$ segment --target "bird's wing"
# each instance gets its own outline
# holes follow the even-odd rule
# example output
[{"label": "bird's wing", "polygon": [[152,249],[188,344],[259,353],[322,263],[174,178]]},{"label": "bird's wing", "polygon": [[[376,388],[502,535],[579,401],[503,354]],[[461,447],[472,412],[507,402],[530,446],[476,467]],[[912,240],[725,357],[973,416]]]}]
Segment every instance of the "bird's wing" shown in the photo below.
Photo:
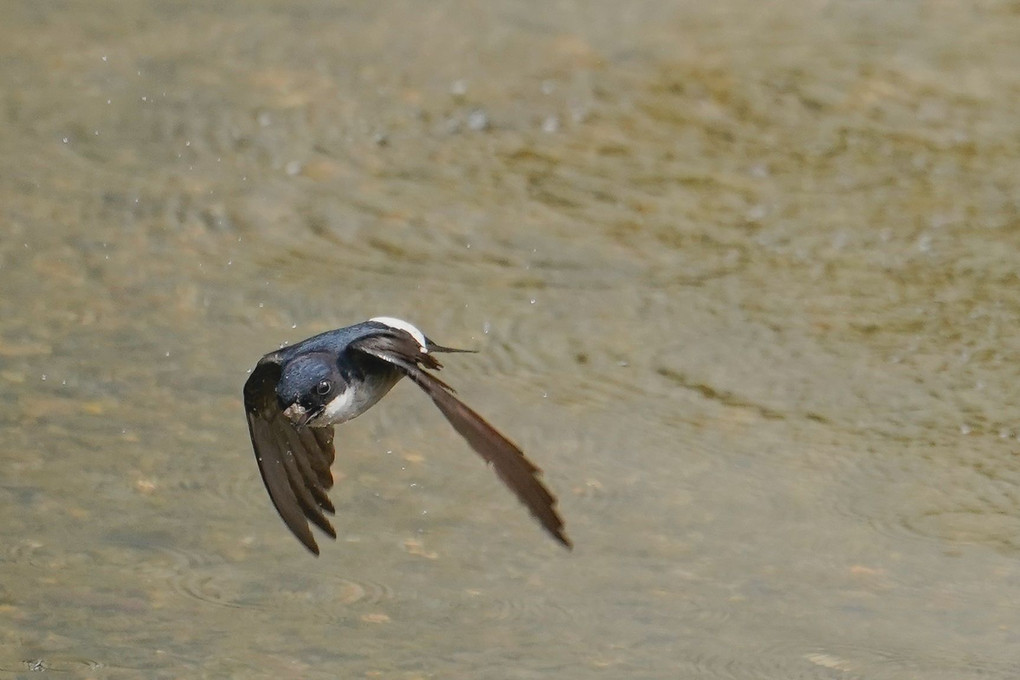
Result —
[{"label": "bird's wing", "polygon": [[552,536],[566,547],[572,547],[563,530],[563,521],[555,510],[556,500],[540,479],[541,470],[528,459],[519,448],[500,433],[473,410],[453,395],[453,390],[443,381],[423,369],[440,369],[441,365],[433,355],[421,351],[421,347],[411,335],[398,329],[388,329],[382,332],[365,337],[352,343],[350,349],[372,356],[395,365],[430,397],[445,417],[483,459],[493,467],[500,478]]},{"label": "bird's wing", "polygon": [[326,493],[333,483],[330,467],[334,459],[333,428],[295,427],[283,414],[278,404],[275,387],[281,376],[281,365],[269,355],[259,362],[245,383],[243,393],[251,440],[264,484],[276,509],[290,530],[312,553],[319,555],[319,550],[308,524],[309,520],[335,539],[337,533],[323,512],[333,514],[335,510]]}]

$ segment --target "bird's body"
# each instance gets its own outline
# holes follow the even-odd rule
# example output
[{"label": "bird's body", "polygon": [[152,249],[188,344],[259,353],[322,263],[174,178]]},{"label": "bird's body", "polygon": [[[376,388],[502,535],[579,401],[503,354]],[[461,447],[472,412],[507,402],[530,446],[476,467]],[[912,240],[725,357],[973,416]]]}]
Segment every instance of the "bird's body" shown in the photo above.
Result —
[{"label": "bird's body", "polygon": [[357,417],[379,401],[401,378],[408,377],[427,393],[449,422],[490,465],[552,536],[569,548],[570,543],[562,531],[563,524],[555,510],[555,499],[538,478],[540,470],[513,444],[455,396],[451,388],[425,369],[438,370],[442,366],[431,353],[463,351],[437,345],[410,323],[389,317],[378,317],[368,321],[320,334],[262,357],[244,386],[244,399],[250,434],[262,477],[274,505],[289,528],[310,551],[319,554],[308,520],[335,538],[335,531],[323,513],[335,512],[326,492],[332,485],[330,466],[334,460],[333,426]]},{"label": "bird's body", "polygon": [[354,343],[379,333],[382,321],[373,320],[317,335],[268,355],[261,360],[280,364],[283,369],[280,386],[286,394],[289,388],[292,412],[288,416],[296,416],[303,408],[300,402],[309,381],[309,370],[323,366],[321,379],[330,379],[330,373],[336,373],[333,378],[338,387],[331,393],[321,412],[311,414],[306,424],[310,427],[325,427],[340,424],[362,414],[381,399],[404,375],[396,366],[347,350]]}]

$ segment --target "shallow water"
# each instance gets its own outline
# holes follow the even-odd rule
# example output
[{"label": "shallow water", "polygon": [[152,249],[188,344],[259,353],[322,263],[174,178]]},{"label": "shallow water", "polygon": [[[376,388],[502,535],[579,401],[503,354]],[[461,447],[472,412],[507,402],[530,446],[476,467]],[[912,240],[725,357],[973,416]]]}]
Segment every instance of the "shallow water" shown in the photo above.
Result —
[{"label": "shallow water", "polygon": [[[1013,678],[1020,674],[1020,445],[1016,442],[1020,135],[1020,15],[1014,2],[721,2],[710,3],[363,3],[249,3],[190,10],[164,3],[16,3],[0,26],[3,124],[0,128],[0,463],[0,677],[178,678]],[[549,541],[411,384],[338,432],[337,540],[312,559],[276,518],[252,460],[239,392],[260,354],[322,330],[384,314],[409,318],[439,342],[481,350],[448,358],[443,376],[544,468],[577,548],[570,554]]]}]

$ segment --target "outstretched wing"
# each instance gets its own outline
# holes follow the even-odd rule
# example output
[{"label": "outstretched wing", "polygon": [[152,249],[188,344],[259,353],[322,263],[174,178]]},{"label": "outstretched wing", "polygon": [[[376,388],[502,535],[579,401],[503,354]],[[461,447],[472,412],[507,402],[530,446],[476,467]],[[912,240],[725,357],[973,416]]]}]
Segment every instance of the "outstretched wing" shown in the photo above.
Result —
[{"label": "outstretched wing", "polygon": [[246,382],[243,390],[246,414],[255,455],[264,484],[276,509],[292,533],[313,553],[319,555],[319,550],[308,524],[309,520],[335,539],[337,533],[323,512],[333,514],[335,510],[326,493],[333,483],[330,467],[334,459],[333,428],[295,427],[281,412],[274,389],[281,376],[281,366],[270,354],[257,364]]},{"label": "outstretched wing", "polygon": [[[556,512],[556,499],[540,480],[541,470],[524,456],[522,451],[487,422],[482,417],[453,395],[453,390],[443,381],[423,369],[440,369],[441,365],[432,354],[426,353],[410,333],[397,329],[388,329],[353,342],[350,348],[388,362],[398,367],[430,397],[445,417],[483,459],[493,467],[500,478],[552,536],[566,547],[571,547],[571,543],[564,533],[562,520]],[[429,348],[434,351],[451,351],[440,346],[433,345]]]}]

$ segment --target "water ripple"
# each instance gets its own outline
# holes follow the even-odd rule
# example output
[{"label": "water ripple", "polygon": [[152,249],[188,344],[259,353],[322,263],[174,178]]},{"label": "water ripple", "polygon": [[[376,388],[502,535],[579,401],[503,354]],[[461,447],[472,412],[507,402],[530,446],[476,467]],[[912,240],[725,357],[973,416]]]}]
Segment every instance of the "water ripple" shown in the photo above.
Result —
[{"label": "water ripple", "polygon": [[223,607],[250,609],[265,609],[256,596],[245,592],[245,582],[238,578],[235,568],[218,555],[175,547],[160,549],[170,560],[169,568],[149,567],[154,570],[154,575],[164,579],[170,587],[172,591],[194,600]]},{"label": "water ripple", "polygon": [[911,652],[852,645],[839,645],[808,648],[792,643],[782,642],[777,644],[735,654],[712,650],[696,650],[682,657],[680,677],[718,678],[725,680],[737,680],[785,678],[802,678],[839,680],[890,679],[909,677],[921,677],[932,680],[961,680],[968,678],[1015,677],[1020,665],[1005,663],[986,662],[976,658],[962,658],[936,652],[921,659]]},{"label": "water ripple", "polygon": [[838,511],[865,521],[883,534],[945,546],[984,545],[1010,556],[1020,551],[1020,463],[1009,447],[996,437],[971,435],[966,448],[943,445],[914,446],[901,453],[859,456],[844,466],[845,479],[851,487],[884,489],[882,494],[842,495],[835,506]]},{"label": "water ripple", "polygon": [[348,623],[355,618],[373,622],[383,622],[389,620],[389,616],[379,610],[394,600],[394,590],[386,583],[365,579],[356,579],[340,576],[330,576],[316,579],[290,576],[282,580],[271,590],[262,595],[261,602],[264,609],[277,612],[300,610],[303,617],[326,624]]},{"label": "water ripple", "polygon": [[467,599],[460,602],[458,616],[468,615],[474,613],[484,621],[496,621],[503,622],[540,620],[545,623],[570,624],[576,623],[576,614],[568,608],[550,601],[548,597],[540,595],[525,595],[512,599],[503,599],[479,590],[466,591]]}]

